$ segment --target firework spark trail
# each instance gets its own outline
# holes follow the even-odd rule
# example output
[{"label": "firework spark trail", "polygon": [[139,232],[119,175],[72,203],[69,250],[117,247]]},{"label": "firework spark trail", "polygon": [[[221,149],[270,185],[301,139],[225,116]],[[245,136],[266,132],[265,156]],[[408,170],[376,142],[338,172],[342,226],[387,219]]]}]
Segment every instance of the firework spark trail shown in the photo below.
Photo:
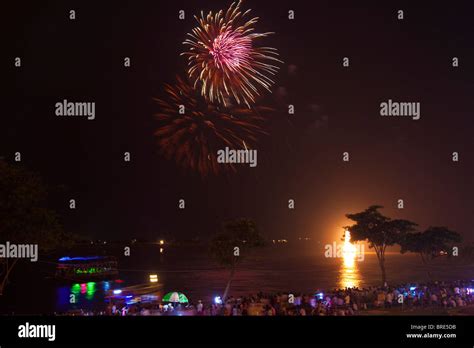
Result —
[{"label": "firework spark trail", "polygon": [[187,56],[189,65],[188,74],[195,87],[200,89],[201,95],[211,102],[216,102],[226,106],[229,99],[233,99],[239,104],[244,104],[248,107],[254,103],[262,88],[270,92],[270,88],[274,83],[272,77],[278,71],[278,67],[271,63],[283,62],[276,58],[278,54],[276,48],[255,46],[255,41],[274,33],[269,32],[263,33],[254,33],[254,25],[258,20],[258,16],[247,21],[243,18],[251,11],[247,9],[244,13],[240,10],[241,0],[237,3],[234,2],[224,14],[222,10],[214,14],[210,11],[206,17],[202,11],[200,19],[195,16],[199,26],[194,28],[183,44],[191,47],[181,55]]},{"label": "firework spark trail", "polygon": [[[160,111],[155,115],[161,124],[154,134],[157,138],[160,151],[167,159],[175,159],[178,165],[186,169],[191,169],[200,173],[203,178],[211,174],[216,175],[227,170],[236,170],[234,164],[223,164],[217,162],[217,151],[226,147],[233,149],[242,149],[256,143],[258,135],[267,133],[261,129],[261,125],[264,119],[259,113],[272,110],[265,107],[255,107],[251,109],[243,107],[224,107],[207,102],[194,88],[190,83],[177,76],[177,83],[173,85],[165,85],[166,98],[162,99],[155,98],[160,107]],[[184,106],[184,114],[179,113],[181,106]]]}]

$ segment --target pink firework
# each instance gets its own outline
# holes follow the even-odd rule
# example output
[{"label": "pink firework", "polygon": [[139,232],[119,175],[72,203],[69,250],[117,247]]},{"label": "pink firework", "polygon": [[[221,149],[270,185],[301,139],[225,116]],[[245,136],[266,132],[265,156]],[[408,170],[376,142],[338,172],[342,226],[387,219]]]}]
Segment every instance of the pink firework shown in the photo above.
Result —
[{"label": "pink firework", "polygon": [[185,40],[184,44],[191,47],[183,55],[188,56],[189,67],[188,74],[195,87],[200,89],[201,95],[211,102],[216,102],[227,105],[229,100],[234,100],[239,104],[243,103],[250,107],[263,88],[271,93],[270,87],[274,84],[272,77],[279,69],[271,63],[280,62],[276,49],[269,47],[259,47],[254,44],[257,39],[267,36],[272,33],[254,33],[254,24],[259,20],[255,17],[245,22],[244,18],[251,10],[247,10],[243,14],[240,9],[241,1],[237,3],[233,3],[225,13],[222,10],[215,14],[211,12],[206,16],[201,12],[201,18],[195,17],[200,25],[187,34],[191,37]]},{"label": "pink firework", "polygon": [[228,69],[233,72],[236,72],[243,63],[247,64],[249,59],[249,53],[252,49],[251,40],[250,38],[240,36],[238,33],[227,31],[215,38],[211,48],[210,49],[210,53],[213,57],[215,65],[221,70]]}]

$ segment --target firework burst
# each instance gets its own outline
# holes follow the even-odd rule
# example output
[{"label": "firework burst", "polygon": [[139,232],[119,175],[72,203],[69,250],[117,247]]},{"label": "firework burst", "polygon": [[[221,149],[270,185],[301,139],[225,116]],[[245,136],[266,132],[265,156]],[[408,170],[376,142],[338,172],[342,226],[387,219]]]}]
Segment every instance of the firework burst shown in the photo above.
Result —
[{"label": "firework burst", "polygon": [[251,11],[242,12],[240,8],[241,2],[231,4],[225,14],[222,10],[214,14],[210,11],[206,17],[201,11],[201,18],[195,17],[199,25],[193,29],[188,38],[182,43],[190,47],[188,51],[181,53],[188,57],[189,68],[188,74],[195,87],[200,89],[201,95],[211,102],[217,102],[226,106],[231,98],[239,104],[244,104],[250,107],[263,88],[271,92],[270,88],[274,83],[272,77],[278,71],[278,67],[272,64],[282,61],[276,58],[278,54],[275,48],[267,47],[259,47],[255,45],[255,41],[272,33],[254,33],[254,25],[258,20],[257,16],[247,21],[243,18]]},{"label": "firework burst", "polygon": [[261,107],[251,109],[242,107],[229,108],[209,103],[196,92],[190,83],[177,76],[177,83],[173,85],[165,85],[166,99],[155,99],[160,107],[160,112],[155,115],[161,124],[154,134],[157,138],[160,151],[167,159],[174,159],[181,168],[198,171],[203,178],[211,174],[218,174],[229,169],[235,171],[235,165],[217,163],[217,151],[226,147],[233,149],[244,149],[256,143],[258,135],[266,133],[260,128],[264,119],[259,112],[271,110],[269,108]]}]

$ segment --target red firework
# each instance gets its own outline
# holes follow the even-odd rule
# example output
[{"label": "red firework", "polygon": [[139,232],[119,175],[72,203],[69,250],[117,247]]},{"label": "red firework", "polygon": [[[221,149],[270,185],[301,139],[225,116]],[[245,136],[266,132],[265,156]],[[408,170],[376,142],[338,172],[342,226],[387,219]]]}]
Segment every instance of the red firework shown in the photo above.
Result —
[{"label": "red firework", "polygon": [[196,92],[190,84],[177,76],[177,83],[173,85],[165,85],[165,90],[167,95],[165,99],[155,99],[160,107],[160,111],[155,115],[161,124],[154,134],[157,138],[160,151],[167,159],[174,159],[178,165],[185,169],[191,169],[199,172],[203,178],[211,174],[218,174],[227,170],[235,170],[235,165],[217,163],[217,151],[226,147],[233,149],[244,149],[256,143],[258,135],[266,134],[261,127],[264,118],[260,115],[260,111],[269,111],[269,108],[261,107],[251,109],[239,107],[229,108],[209,103]]}]

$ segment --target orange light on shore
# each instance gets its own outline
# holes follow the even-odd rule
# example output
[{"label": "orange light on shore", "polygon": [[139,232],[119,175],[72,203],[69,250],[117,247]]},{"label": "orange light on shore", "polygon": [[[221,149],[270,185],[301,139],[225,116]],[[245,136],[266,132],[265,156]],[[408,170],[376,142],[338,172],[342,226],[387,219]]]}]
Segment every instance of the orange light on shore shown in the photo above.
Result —
[{"label": "orange light on shore", "polygon": [[350,233],[347,229],[345,232],[344,239],[344,244],[342,250],[342,255],[344,260],[344,264],[348,267],[353,267],[354,265],[356,254],[356,248],[351,242],[351,237]]},{"label": "orange light on shore", "polygon": [[346,287],[350,288],[359,286],[359,276],[357,267],[355,261],[357,250],[356,246],[351,243],[351,237],[350,232],[346,229],[344,236],[344,243],[342,247],[342,254],[343,262],[341,266],[340,277],[340,286],[344,288]]},{"label": "orange light on shore", "polygon": [[150,274],[149,278],[152,283],[158,282],[158,278],[157,274]]},{"label": "orange light on shore", "polygon": [[165,241],[164,240],[160,240],[159,243],[160,245],[164,245]]}]

